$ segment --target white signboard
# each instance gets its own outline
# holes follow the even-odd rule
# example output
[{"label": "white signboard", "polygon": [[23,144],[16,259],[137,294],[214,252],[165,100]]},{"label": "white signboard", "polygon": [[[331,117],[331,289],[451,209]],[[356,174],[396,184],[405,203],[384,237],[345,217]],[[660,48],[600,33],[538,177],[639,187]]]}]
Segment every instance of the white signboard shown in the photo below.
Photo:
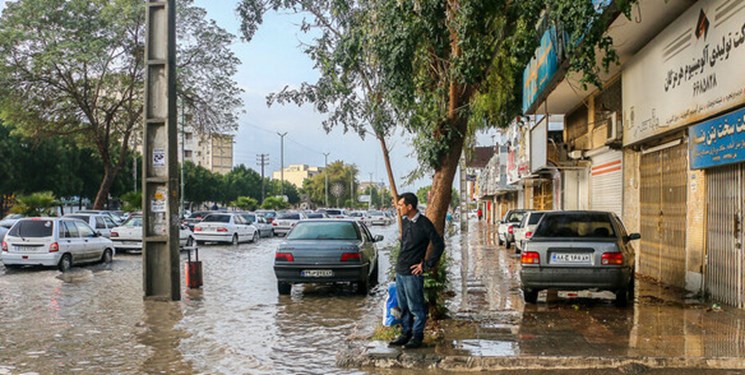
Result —
[{"label": "white signboard", "polygon": [[358,196],[358,201],[363,203],[367,203],[371,202],[371,196],[369,195],[362,195]]},{"label": "white signboard", "polygon": [[622,75],[624,118],[624,145],[629,145],[706,118],[745,103],[745,74],[743,70],[745,59],[745,3],[734,0],[701,0],[691,7],[638,53],[632,61],[625,65]]},{"label": "white signboard", "polygon": [[530,130],[530,139],[531,143],[530,150],[530,158],[531,172],[535,172],[547,166],[547,147],[548,143],[547,138],[547,129],[548,117],[544,117],[534,128]]}]

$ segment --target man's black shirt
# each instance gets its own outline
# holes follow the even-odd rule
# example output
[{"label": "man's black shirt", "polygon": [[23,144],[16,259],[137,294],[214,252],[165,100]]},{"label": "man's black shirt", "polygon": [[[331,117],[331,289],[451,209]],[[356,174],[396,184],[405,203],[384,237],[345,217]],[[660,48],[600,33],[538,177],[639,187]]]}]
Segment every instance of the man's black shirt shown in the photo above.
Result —
[{"label": "man's black shirt", "polygon": [[436,266],[444,250],[444,243],[442,237],[438,234],[431,221],[426,217],[418,213],[413,219],[404,218],[402,222],[402,229],[401,248],[396,267],[396,273],[404,275],[411,275],[411,271],[410,267],[419,263],[424,259],[429,243],[432,242],[433,250],[428,259],[426,259],[423,265],[423,270],[427,271]]}]

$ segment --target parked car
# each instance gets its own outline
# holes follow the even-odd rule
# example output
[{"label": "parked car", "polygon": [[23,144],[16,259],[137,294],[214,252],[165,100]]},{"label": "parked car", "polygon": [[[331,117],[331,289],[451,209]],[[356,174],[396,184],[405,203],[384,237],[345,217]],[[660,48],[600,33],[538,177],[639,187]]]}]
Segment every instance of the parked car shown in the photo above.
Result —
[{"label": "parked car", "polygon": [[67,214],[62,217],[64,217],[81,220],[86,223],[90,226],[96,231],[101,233],[104,237],[109,238],[111,237],[111,230],[119,225],[112,220],[109,215],[101,214],[77,213],[72,214]]},{"label": "parked car", "polygon": [[121,218],[112,211],[106,210],[80,210],[73,213],[80,214],[99,214],[108,216],[110,219],[118,225],[122,223]]},{"label": "parked car", "polygon": [[193,233],[195,225],[203,220],[203,218],[212,213],[215,213],[212,211],[195,211],[183,219],[182,222],[187,225]]},{"label": "parked car", "polygon": [[547,211],[528,211],[523,217],[523,218],[517,226],[513,226],[513,230],[515,241],[515,249],[516,253],[520,253],[524,247],[524,243],[531,238],[532,234],[540,220]]},{"label": "parked car", "polygon": [[367,222],[371,225],[388,225],[392,222],[391,221],[383,212],[379,211],[369,211],[367,214]]},{"label": "parked car", "polygon": [[240,213],[246,221],[250,224],[255,226],[259,232],[259,237],[272,237],[274,234],[274,230],[272,225],[266,221],[265,217],[249,212]]},{"label": "parked car", "polygon": [[208,242],[226,242],[236,245],[241,242],[247,241],[256,242],[259,237],[258,229],[246,221],[241,214],[233,213],[214,213],[208,215],[199,223],[195,225],[194,237],[198,244],[202,244]]},{"label": "parked car", "polygon": [[272,224],[274,220],[277,216],[278,214],[276,211],[272,210],[256,210],[255,212],[256,214],[264,217],[268,223]]},{"label": "parked car", "polygon": [[9,268],[31,265],[57,267],[63,272],[68,271],[75,264],[100,261],[108,264],[112,261],[115,251],[112,242],[97,233],[87,224],[77,219],[44,217],[34,217],[20,220],[13,225],[2,243],[2,263]]},{"label": "parked car", "polygon": [[6,234],[10,229],[14,223],[6,222],[2,221],[4,222],[0,222],[0,242],[3,240]]},{"label": "parked car", "polygon": [[520,274],[524,296],[526,303],[536,303],[538,292],[545,289],[570,290],[594,289],[615,292],[617,306],[625,306],[634,295],[635,253],[631,241],[641,238],[638,233],[627,234],[622,222],[614,213],[598,211],[555,211],[544,214],[531,239],[527,243],[521,257],[522,268]]},{"label": "parked car", "polygon": [[306,214],[302,212],[288,212],[278,215],[272,223],[274,230],[275,235],[285,235],[301,220],[307,219]]},{"label": "parked car", "polygon": [[[137,252],[142,251],[143,223],[142,214],[130,215],[130,218],[121,225],[116,227],[111,230],[111,239],[117,251],[133,251]],[[193,233],[187,226],[182,224],[179,231],[179,245],[182,250],[194,246],[195,240]]]},{"label": "parked car", "polygon": [[363,211],[352,211],[348,213],[347,217],[351,219],[353,219],[357,221],[364,221],[364,220],[366,217],[366,213]]},{"label": "parked car", "polygon": [[274,268],[279,295],[290,294],[292,285],[298,283],[329,283],[350,282],[356,285],[358,293],[367,294],[371,286],[378,283],[378,250],[375,244],[384,238],[379,235],[374,237],[363,223],[348,219],[316,219],[299,221],[279,246],[275,254]]},{"label": "parked car", "polygon": [[514,209],[508,211],[500,222],[498,226],[498,240],[500,245],[504,244],[508,250],[513,242],[514,244],[514,227],[519,224],[526,212],[532,211],[527,209]]},{"label": "parked car", "polygon": [[346,211],[342,209],[327,208],[325,209],[319,209],[318,212],[322,212],[326,214],[331,218],[343,218],[347,217],[347,213]]}]

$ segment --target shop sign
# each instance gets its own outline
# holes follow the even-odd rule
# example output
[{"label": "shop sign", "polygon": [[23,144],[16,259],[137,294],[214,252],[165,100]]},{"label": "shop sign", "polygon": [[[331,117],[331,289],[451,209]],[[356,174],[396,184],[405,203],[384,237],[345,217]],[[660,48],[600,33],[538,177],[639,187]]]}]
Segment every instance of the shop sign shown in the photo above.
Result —
[{"label": "shop sign", "polygon": [[733,112],[704,122],[689,128],[689,146],[691,169],[701,169],[745,161],[745,107]]},{"label": "shop sign", "polygon": [[742,72],[742,63],[745,59],[745,7],[729,0],[701,0],[690,8],[637,54],[635,58],[624,66],[622,77],[624,116],[624,145],[630,145],[712,116],[745,103],[745,76]]},{"label": "shop sign", "polygon": [[536,100],[538,96],[546,87],[550,80],[557,71],[558,63],[556,49],[554,43],[556,40],[556,29],[552,26],[547,29],[543,34],[538,48],[537,48],[533,57],[524,70],[523,77],[523,101],[522,109],[525,114]]}]

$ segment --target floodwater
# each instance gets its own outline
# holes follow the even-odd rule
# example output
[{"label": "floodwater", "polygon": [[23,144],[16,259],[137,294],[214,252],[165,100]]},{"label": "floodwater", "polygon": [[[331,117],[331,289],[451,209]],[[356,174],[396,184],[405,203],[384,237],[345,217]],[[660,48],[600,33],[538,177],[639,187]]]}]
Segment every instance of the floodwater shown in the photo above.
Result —
[{"label": "floodwater", "polygon": [[[200,290],[184,290],[181,302],[143,302],[141,287],[142,278],[141,257],[134,254],[119,254],[110,266],[99,264],[80,267],[66,274],[50,269],[5,270],[0,265],[0,373],[152,373],[297,374],[360,373],[355,370],[335,368],[335,355],[351,338],[368,336],[381,318],[384,295],[382,287],[377,288],[368,296],[357,296],[351,286],[294,286],[291,296],[278,296],[272,267],[274,252],[282,238],[265,238],[254,244],[203,246],[200,250],[200,259],[203,263],[205,286]],[[389,268],[387,247],[395,240],[395,225],[371,228],[374,234],[383,234],[386,239],[380,244],[381,274]]]}]

